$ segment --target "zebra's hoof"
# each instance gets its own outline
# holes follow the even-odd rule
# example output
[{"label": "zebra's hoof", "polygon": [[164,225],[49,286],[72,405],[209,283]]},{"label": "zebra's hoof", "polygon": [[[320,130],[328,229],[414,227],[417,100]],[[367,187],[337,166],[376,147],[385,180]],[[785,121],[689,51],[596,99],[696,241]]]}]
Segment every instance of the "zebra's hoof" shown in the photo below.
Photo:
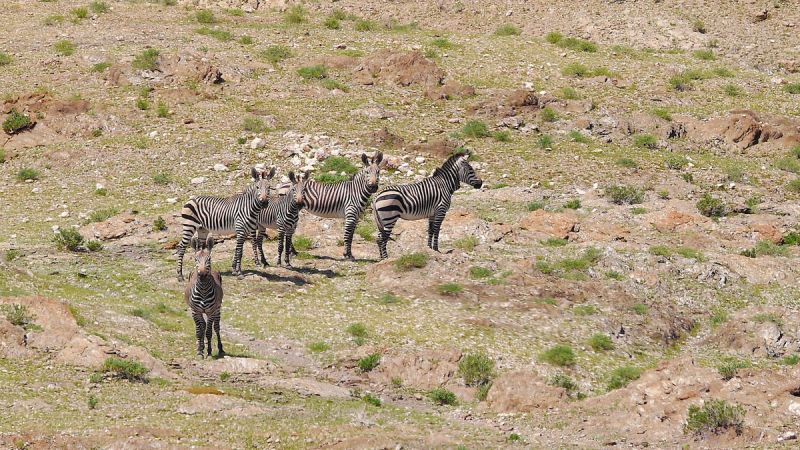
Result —
[{"label": "zebra's hoof", "polygon": [[181,283],[184,282],[184,277],[182,276],[178,276],[177,279],[177,281]]},{"label": "zebra's hoof", "polygon": [[200,360],[204,360],[205,359],[205,355],[201,352],[199,352],[198,354],[197,352],[197,356]]}]

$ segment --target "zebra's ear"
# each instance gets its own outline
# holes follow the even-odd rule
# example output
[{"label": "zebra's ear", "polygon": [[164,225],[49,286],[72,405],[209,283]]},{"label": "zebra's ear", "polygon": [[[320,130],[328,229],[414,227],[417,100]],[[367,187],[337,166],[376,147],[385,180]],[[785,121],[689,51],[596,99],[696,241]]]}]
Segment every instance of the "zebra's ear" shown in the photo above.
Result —
[{"label": "zebra's ear", "polygon": [[210,233],[207,237],[205,244],[205,248],[210,252],[212,249],[214,245],[214,239],[212,235]]},{"label": "zebra's ear", "polygon": [[258,181],[260,179],[260,175],[259,170],[255,167],[254,166],[251,170],[251,176],[254,181]]},{"label": "zebra's ear", "polygon": [[303,179],[306,180],[310,179],[312,171],[310,170],[306,170],[303,175]]},{"label": "zebra's ear", "polygon": [[266,179],[270,180],[275,176],[276,172],[276,167],[272,166],[270,170],[267,174]]},{"label": "zebra's ear", "polygon": [[383,158],[383,156],[382,152],[378,151],[373,158],[373,163],[377,165],[378,165],[382,162]]},{"label": "zebra's ear", "polygon": [[191,238],[191,246],[194,251],[198,251],[199,247],[199,240],[196,236]]},{"label": "zebra's ear", "polygon": [[369,166],[370,163],[369,160],[368,156],[364,153],[362,153],[361,158],[364,165],[365,166]]},{"label": "zebra's ear", "polygon": [[293,185],[297,183],[297,178],[294,172],[295,171],[290,171],[288,175],[289,178]]}]

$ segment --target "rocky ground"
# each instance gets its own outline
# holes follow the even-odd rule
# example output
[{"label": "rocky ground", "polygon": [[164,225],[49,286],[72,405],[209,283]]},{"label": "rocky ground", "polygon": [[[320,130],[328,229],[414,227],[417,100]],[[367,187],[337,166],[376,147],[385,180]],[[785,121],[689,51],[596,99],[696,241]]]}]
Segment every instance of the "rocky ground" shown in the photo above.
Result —
[{"label": "rocky ground", "polygon": [[[377,1],[295,2],[248,0],[109,1],[5,1],[0,18],[10,31],[0,35],[0,202],[0,388],[0,448],[311,448],[794,447],[800,429],[799,208],[800,174],[800,12],[787,1],[591,1],[579,2]],[[387,156],[380,184],[410,182],[427,176],[454,148],[470,149],[484,188],[459,190],[442,229],[442,254],[424,249],[425,223],[402,222],[389,246],[390,260],[378,262],[374,226],[368,213],[354,238],[356,262],[342,261],[342,222],[303,214],[295,243],[301,252],[290,269],[274,266],[275,242],[265,244],[271,267],[255,268],[247,247],[244,278],[230,277],[231,240],[216,245],[213,258],[225,285],[222,331],[228,357],[202,360],[194,358],[194,330],[174,274],[179,206],[193,195],[229,195],[245,188],[250,167],[258,162],[330,177],[379,149]],[[56,238],[84,239],[65,247]],[[118,357],[129,371],[113,371]]]}]

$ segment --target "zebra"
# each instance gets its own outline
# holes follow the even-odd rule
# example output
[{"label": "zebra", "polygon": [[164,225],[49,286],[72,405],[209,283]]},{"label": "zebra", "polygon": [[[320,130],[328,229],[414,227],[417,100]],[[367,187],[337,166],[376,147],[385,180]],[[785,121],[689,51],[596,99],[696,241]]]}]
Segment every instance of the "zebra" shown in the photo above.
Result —
[{"label": "zebra", "polygon": [[381,260],[388,257],[386,246],[392,231],[398,219],[413,220],[428,219],[428,247],[437,252],[440,227],[450,206],[452,195],[460,187],[460,183],[466,183],[479,190],[483,183],[467,160],[469,153],[452,155],[428,178],[412,184],[389,186],[383,189],[373,200],[373,213],[379,235],[377,240]]},{"label": "zebra", "polygon": [[304,204],[304,188],[309,177],[308,171],[303,175],[297,175],[292,171],[288,175],[291,182],[277,187],[278,196],[272,198],[268,205],[262,209],[259,215],[258,224],[252,244],[255,264],[266,268],[268,264],[263,251],[263,239],[266,228],[278,230],[279,234],[277,265],[281,265],[281,256],[285,246],[285,264],[290,267],[290,254],[296,254],[291,241],[299,219],[299,213]]},{"label": "zebra", "polygon": [[202,241],[209,232],[227,234],[235,232],[236,236],[236,246],[232,266],[232,275],[241,275],[241,262],[244,242],[247,236],[252,235],[257,226],[258,216],[262,208],[268,204],[271,186],[269,184],[275,173],[275,167],[268,171],[254,167],[250,172],[254,182],[244,192],[225,198],[205,196],[197,197],[190,200],[184,205],[181,211],[182,223],[182,237],[177,247],[178,266],[177,275],[179,281],[183,282],[183,258],[186,246],[196,231]]},{"label": "zebra", "polygon": [[332,184],[326,184],[309,180],[305,188],[305,209],[311,214],[325,218],[345,218],[344,231],[344,257],[354,261],[351,249],[353,237],[358,222],[365,209],[371,195],[378,191],[380,167],[383,157],[382,152],[377,152],[371,159],[363,152],[361,157],[364,167],[350,180]]},{"label": "zebra", "polygon": [[212,356],[212,332],[216,332],[217,338],[218,357],[225,355],[220,336],[220,314],[223,297],[223,291],[220,273],[211,269],[211,253],[214,243],[213,235],[209,234],[204,242],[196,237],[191,238],[191,246],[195,253],[196,269],[190,274],[189,281],[184,293],[186,301],[195,324],[197,343],[197,353],[201,358],[205,357],[203,344],[204,336],[207,344],[207,355]]}]

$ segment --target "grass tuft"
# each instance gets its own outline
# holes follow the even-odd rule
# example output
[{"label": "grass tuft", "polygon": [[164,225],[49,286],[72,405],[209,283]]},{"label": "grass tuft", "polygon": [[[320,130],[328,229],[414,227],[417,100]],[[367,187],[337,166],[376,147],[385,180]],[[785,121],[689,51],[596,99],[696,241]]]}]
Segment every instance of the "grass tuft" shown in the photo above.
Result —
[{"label": "grass tuft", "polygon": [[539,356],[540,361],[559,366],[573,366],[576,362],[576,357],[574,352],[570,346],[558,344],[543,352]]}]

